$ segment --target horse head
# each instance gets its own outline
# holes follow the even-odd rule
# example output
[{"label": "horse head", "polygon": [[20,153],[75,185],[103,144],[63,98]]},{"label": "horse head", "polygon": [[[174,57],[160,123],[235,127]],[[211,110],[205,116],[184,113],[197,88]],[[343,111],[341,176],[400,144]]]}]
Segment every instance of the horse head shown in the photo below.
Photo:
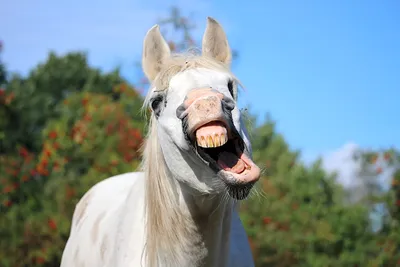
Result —
[{"label": "horse head", "polygon": [[142,58],[143,71],[152,84],[145,102],[152,112],[152,119],[157,129],[157,137],[169,172],[182,184],[203,194],[227,193],[234,199],[240,200],[247,197],[252,187],[260,177],[260,169],[252,160],[252,149],[240,110],[237,105],[239,80],[230,72],[231,52],[224,30],[216,20],[208,18],[206,29],[202,41],[202,55],[188,54],[172,54],[168,45],[161,34],[158,25],[152,27],[145,37]]}]

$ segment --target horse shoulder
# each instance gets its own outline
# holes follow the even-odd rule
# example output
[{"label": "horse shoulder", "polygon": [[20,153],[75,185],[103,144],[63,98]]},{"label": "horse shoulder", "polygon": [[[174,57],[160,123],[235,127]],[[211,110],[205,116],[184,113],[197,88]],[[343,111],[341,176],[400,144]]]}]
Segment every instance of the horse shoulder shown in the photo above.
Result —
[{"label": "horse shoulder", "polygon": [[228,267],[254,267],[254,262],[247,235],[241,221],[238,213],[235,208],[232,214],[231,228],[230,247],[230,255]]},{"label": "horse shoulder", "polygon": [[73,216],[70,234],[64,250],[61,263],[61,267],[66,266],[76,266],[80,267],[99,266],[107,266],[107,262],[113,257],[114,243],[120,222],[124,218],[119,215],[125,205],[130,192],[135,183],[143,178],[142,173],[127,173],[108,178],[96,184],[87,191],[79,201],[76,206]]}]

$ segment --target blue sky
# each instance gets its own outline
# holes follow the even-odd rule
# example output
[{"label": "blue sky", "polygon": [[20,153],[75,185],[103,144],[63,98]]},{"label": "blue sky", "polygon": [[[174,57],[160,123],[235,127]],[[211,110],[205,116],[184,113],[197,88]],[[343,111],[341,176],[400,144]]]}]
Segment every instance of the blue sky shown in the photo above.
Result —
[{"label": "blue sky", "polygon": [[201,0],[158,1],[96,0],[77,1],[24,0],[16,1],[7,0],[2,2],[0,32],[0,38],[5,44],[3,59],[11,70],[26,74],[32,67],[45,60],[49,50],[63,53],[73,50],[88,51],[90,63],[105,70],[121,65],[124,75],[131,79],[134,75],[134,62],[140,57],[143,36],[158,18],[168,15],[168,7],[175,3],[181,6],[184,14],[195,12],[193,18],[199,26],[194,33],[199,41],[204,30],[207,16],[213,16],[225,27],[231,46],[239,51],[240,55],[234,66],[234,71],[247,88],[242,95],[241,105],[249,104],[252,111],[262,117],[268,111],[277,122],[278,130],[284,134],[292,148],[301,149],[306,159],[313,159],[318,155],[330,152],[350,143],[365,147],[400,146],[400,39],[400,1],[343,0],[333,1],[222,1]]}]

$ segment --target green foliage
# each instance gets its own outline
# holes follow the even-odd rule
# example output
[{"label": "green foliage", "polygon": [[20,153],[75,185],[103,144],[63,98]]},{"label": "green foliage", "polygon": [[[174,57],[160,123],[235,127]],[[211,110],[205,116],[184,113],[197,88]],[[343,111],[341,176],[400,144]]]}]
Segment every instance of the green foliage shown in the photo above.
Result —
[{"label": "green foliage", "polygon": [[90,67],[87,62],[86,55],[82,53],[70,53],[65,56],[57,56],[51,52],[47,60],[44,64],[39,64],[36,68],[32,70],[29,76],[25,78],[14,74],[7,83],[7,91],[13,94],[14,98],[12,106],[9,106],[5,117],[10,118],[7,123],[6,127],[2,128],[3,135],[5,135],[6,142],[0,140],[0,152],[5,151],[10,151],[18,144],[22,144],[36,152],[40,150],[41,144],[42,146],[40,135],[48,120],[60,116],[56,109],[60,101],[72,93],[84,91],[101,93],[109,95],[113,94],[112,89],[114,85],[124,82],[117,71],[111,73],[103,74],[97,69]]},{"label": "green foliage", "polygon": [[[6,82],[7,77],[6,68],[4,64],[1,60],[0,58],[0,87],[4,85]],[[0,54],[2,51],[3,45],[1,41],[0,42]]]},{"label": "green foliage", "polygon": [[[381,223],[381,227],[376,233],[376,237],[377,243],[381,248],[380,254],[374,259],[382,266],[396,266],[400,264],[400,230],[399,226],[400,220],[400,152],[395,148],[375,150],[361,149],[355,154],[355,159],[359,161],[362,167],[359,175],[361,179],[365,179],[369,190],[365,197],[359,202],[372,211],[380,215]],[[377,211],[374,211],[379,207],[381,208]]]},{"label": "green foliage", "polygon": [[382,252],[382,248],[376,243],[381,237],[372,231],[368,207],[357,203],[349,205],[345,200],[345,191],[335,182],[335,177],[327,175],[320,166],[320,162],[316,162],[312,167],[306,167],[298,162],[298,152],[291,152],[282,135],[276,133],[275,124],[268,116],[266,122],[254,129],[252,136],[254,158],[265,170],[258,189],[258,193],[241,205],[241,216],[246,228],[253,251],[257,266],[384,266],[395,266],[382,264],[394,263],[395,255]]},{"label": "green foliage", "polygon": [[[13,78],[5,90],[1,91],[0,100],[6,116],[1,125],[2,141],[10,146],[2,146],[0,157],[0,205],[1,216],[0,220],[0,266],[59,266],[60,259],[69,231],[73,211],[77,202],[86,191],[97,182],[114,175],[134,170],[138,167],[140,160],[139,149],[143,140],[144,121],[140,113],[143,100],[134,88],[122,82],[122,78],[115,74],[100,74],[97,70],[87,67],[85,55],[72,53],[58,58],[51,55],[46,63],[38,67],[26,78]],[[24,135],[24,130],[18,131],[14,127],[23,123],[29,123],[20,127],[26,130],[31,127],[36,127],[36,133]],[[84,85],[81,90],[76,86],[79,82]],[[74,66],[76,71],[66,71]],[[86,68],[85,75],[79,73]],[[45,105],[47,98],[49,105]]]}]

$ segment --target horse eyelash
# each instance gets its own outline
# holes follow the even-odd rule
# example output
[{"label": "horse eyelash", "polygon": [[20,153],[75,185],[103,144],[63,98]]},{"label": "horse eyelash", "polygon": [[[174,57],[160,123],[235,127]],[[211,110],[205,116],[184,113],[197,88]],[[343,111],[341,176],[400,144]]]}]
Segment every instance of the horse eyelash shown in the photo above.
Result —
[{"label": "horse eyelash", "polygon": [[229,80],[228,83],[228,89],[232,97],[234,97],[233,90],[233,80]]}]

